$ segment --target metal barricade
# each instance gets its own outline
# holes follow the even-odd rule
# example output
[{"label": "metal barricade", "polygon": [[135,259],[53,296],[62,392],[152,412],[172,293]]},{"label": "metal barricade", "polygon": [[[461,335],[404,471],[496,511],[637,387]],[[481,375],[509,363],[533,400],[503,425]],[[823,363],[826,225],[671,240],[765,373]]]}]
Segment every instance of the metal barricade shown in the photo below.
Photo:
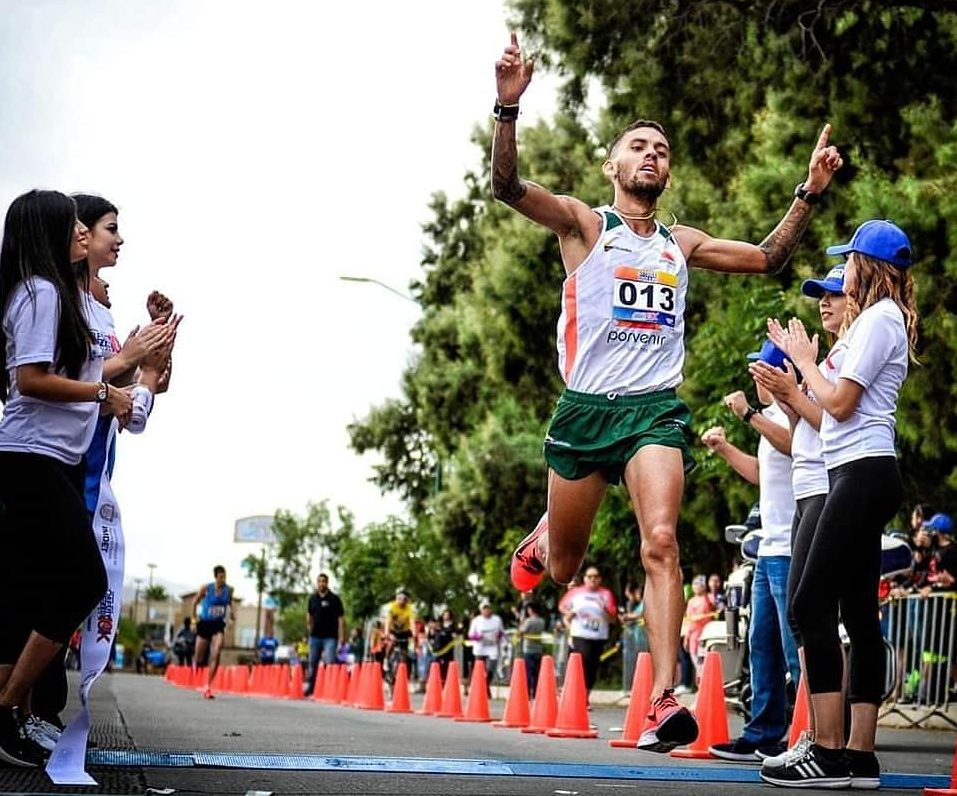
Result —
[{"label": "metal barricade", "polygon": [[955,694],[957,671],[957,593],[935,593],[925,596],[914,594],[891,598],[882,604],[882,621],[885,637],[897,653],[897,683],[880,717],[896,714],[912,727],[920,726],[937,717],[957,728],[955,717]]}]

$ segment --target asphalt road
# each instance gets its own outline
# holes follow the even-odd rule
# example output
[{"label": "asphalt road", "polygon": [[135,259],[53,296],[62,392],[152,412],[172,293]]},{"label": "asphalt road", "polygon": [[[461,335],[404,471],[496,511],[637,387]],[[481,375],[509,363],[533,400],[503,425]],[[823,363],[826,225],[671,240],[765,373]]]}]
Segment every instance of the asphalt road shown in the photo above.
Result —
[{"label": "asphalt road", "polygon": [[[431,717],[392,714],[299,701],[223,695],[209,702],[196,692],[175,687],[156,677],[119,674],[104,676],[93,693],[95,754],[106,757],[110,749],[140,753],[130,766],[91,766],[100,788],[56,788],[39,772],[23,773],[0,769],[0,793],[148,793],[170,789],[177,794],[416,794],[578,796],[589,794],[753,794],[771,787],[754,781],[757,765],[713,761],[687,761],[635,750],[610,748],[606,740],[620,735],[608,729],[624,724],[623,708],[596,708],[591,715],[601,734],[598,740],[557,739]],[[920,794],[921,778],[936,774],[936,787],[951,772],[955,736],[948,732],[880,729],[878,750],[885,780],[906,787],[884,787],[881,793]],[[153,766],[143,764],[178,760],[162,753],[230,755],[228,765],[280,765],[282,769]],[[492,702],[492,716],[501,715],[502,702]],[[275,758],[250,760],[248,756],[273,754]],[[739,720],[732,720],[732,735],[740,728]],[[901,779],[894,774],[919,775]]]}]

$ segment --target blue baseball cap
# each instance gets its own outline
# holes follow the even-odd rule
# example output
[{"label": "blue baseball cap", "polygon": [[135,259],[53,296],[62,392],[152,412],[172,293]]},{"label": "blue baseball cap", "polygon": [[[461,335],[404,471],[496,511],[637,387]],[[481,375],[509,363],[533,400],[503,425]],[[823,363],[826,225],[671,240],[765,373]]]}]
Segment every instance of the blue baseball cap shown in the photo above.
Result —
[{"label": "blue baseball cap", "polygon": [[823,279],[808,279],[803,282],[801,286],[802,293],[807,296],[814,298],[821,298],[825,292],[843,294],[843,286],[845,263],[842,263],[833,267]]},{"label": "blue baseball cap", "polygon": [[942,513],[937,513],[932,516],[930,520],[923,522],[922,527],[934,532],[946,534],[950,534],[953,529],[953,523],[952,519],[949,515]]},{"label": "blue baseball cap", "polygon": [[761,361],[779,369],[784,370],[784,361],[788,358],[784,351],[779,348],[770,340],[765,340],[761,347],[760,351],[748,353],[747,359],[753,361]]},{"label": "blue baseball cap", "polygon": [[890,221],[876,219],[862,223],[854,233],[849,243],[840,245],[831,246],[826,249],[827,255],[845,255],[851,253],[858,253],[884,261],[902,269],[909,268],[912,264],[912,252],[908,237],[901,229]]}]

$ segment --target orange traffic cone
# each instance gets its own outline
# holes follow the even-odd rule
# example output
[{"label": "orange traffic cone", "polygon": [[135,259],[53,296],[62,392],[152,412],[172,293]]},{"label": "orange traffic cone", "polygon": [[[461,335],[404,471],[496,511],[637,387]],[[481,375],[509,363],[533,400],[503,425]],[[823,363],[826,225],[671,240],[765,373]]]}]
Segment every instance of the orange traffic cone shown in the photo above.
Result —
[{"label": "orange traffic cone", "polygon": [[360,683],[360,688],[364,688],[360,700],[360,708],[368,710],[384,710],[385,705],[384,700],[382,672],[378,667],[371,667],[364,682]]},{"label": "orange traffic cone", "polygon": [[358,688],[360,679],[360,675],[366,664],[356,662],[348,676],[347,693],[343,704],[352,707],[356,705],[358,698]]},{"label": "orange traffic cone", "polygon": [[547,735],[551,737],[574,738],[597,738],[598,730],[591,728],[588,713],[587,694],[585,685],[581,654],[573,651],[569,656],[566,668],[564,682],[559,702],[555,727],[547,731]]},{"label": "orange traffic cone", "polygon": [[464,715],[455,717],[455,721],[483,723],[491,721],[488,698],[486,668],[484,660],[478,660],[474,663],[471,675],[465,713]]},{"label": "orange traffic cone", "polygon": [[237,667],[237,674],[235,682],[235,687],[236,693],[243,695],[248,694],[249,688],[249,668],[245,665],[241,665]]},{"label": "orange traffic cone", "polygon": [[387,712],[404,713],[411,713],[407,670],[407,666],[405,662],[400,662],[393,687],[392,698],[391,703],[386,707]]},{"label": "orange traffic cone", "polygon": [[325,664],[317,662],[311,697],[313,701],[321,701],[323,690],[325,679]]},{"label": "orange traffic cone", "polygon": [[557,706],[558,702],[554,658],[550,655],[544,655],[542,659],[534,701],[528,726],[521,729],[522,733],[544,733],[555,727],[557,715]]},{"label": "orange traffic cone", "polygon": [[622,738],[609,740],[609,746],[616,748],[627,748],[634,749],[642,731],[645,720],[649,710],[651,693],[653,682],[653,671],[651,654],[646,651],[638,654]]},{"label": "orange traffic cone", "polygon": [[441,673],[441,667],[438,661],[433,661],[430,666],[429,674],[427,680],[425,695],[422,708],[415,712],[420,715],[436,715],[441,709],[442,692]]},{"label": "orange traffic cone", "polygon": [[955,750],[955,754],[949,788],[931,788],[925,787],[923,790],[924,796],[957,796],[957,750]]},{"label": "orange traffic cone", "polygon": [[446,681],[443,691],[441,709],[434,715],[445,718],[456,718],[463,715],[461,700],[460,677],[457,661],[451,661],[448,667]]},{"label": "orange traffic cone", "polygon": [[288,699],[294,699],[298,700],[303,698],[303,671],[302,666],[297,664],[290,669],[292,675],[287,696]]},{"label": "orange traffic cone", "polygon": [[345,704],[347,699],[349,684],[349,678],[346,664],[337,665],[338,673],[338,677],[336,682],[337,688],[335,696],[335,704]]},{"label": "orange traffic cone", "polygon": [[807,694],[807,678],[802,675],[798,685],[797,696],[794,701],[794,714],[791,718],[791,729],[788,733],[788,750],[796,744],[804,731],[811,729],[811,704]]},{"label": "orange traffic cone", "polygon": [[788,738],[788,748],[793,747],[798,741],[803,732],[810,729],[810,707],[806,681],[806,677],[802,676],[799,682],[790,730]]},{"label": "orange traffic cone", "polygon": [[509,691],[502,720],[491,723],[493,727],[520,728],[527,727],[530,720],[530,712],[525,662],[523,658],[518,657],[513,660]]},{"label": "orange traffic cone", "polygon": [[724,681],[720,653],[713,651],[706,653],[695,710],[699,726],[698,738],[688,746],[673,750],[670,754],[675,757],[682,758],[705,759],[714,757],[709,750],[712,745],[729,742],[730,736],[728,717],[724,697]]}]

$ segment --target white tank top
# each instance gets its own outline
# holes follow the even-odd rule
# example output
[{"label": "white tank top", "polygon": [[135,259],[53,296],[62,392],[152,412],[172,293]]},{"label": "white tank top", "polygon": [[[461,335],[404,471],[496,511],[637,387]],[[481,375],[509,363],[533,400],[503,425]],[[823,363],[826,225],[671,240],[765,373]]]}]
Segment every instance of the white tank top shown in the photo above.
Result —
[{"label": "white tank top", "polygon": [[681,383],[684,358],[684,315],[689,273],[682,253],[670,229],[656,222],[656,229],[648,238],[636,235],[609,205],[595,209],[603,219],[602,234],[580,267],[563,282],[562,309],[557,328],[558,366],[567,387],[578,392],[596,394],[640,394],[675,388]]}]

